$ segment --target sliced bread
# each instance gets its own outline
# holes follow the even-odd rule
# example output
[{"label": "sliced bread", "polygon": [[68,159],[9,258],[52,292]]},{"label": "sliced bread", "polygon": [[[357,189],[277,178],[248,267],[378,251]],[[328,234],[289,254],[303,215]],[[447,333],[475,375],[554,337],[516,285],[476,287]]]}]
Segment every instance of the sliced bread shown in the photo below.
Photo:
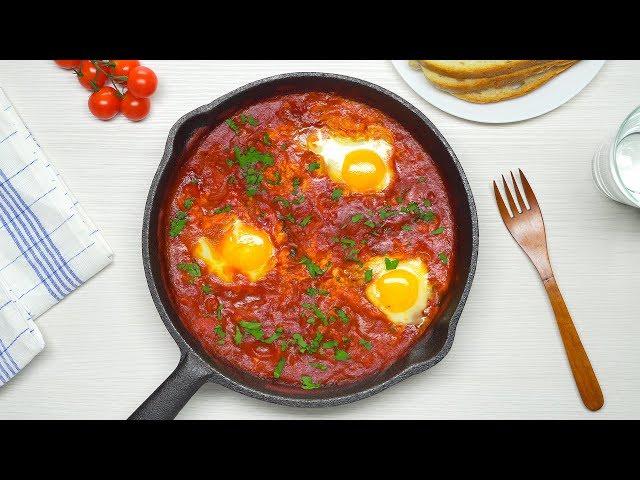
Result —
[{"label": "sliced bread", "polygon": [[474,103],[492,103],[522,96],[541,86],[571,66],[570,65],[556,67],[544,72],[528,77],[513,84],[495,88],[489,88],[482,90],[466,93],[458,93],[452,92],[457,98]]},{"label": "sliced bread", "polygon": [[553,60],[531,66],[502,75],[481,78],[459,79],[443,75],[439,73],[432,71],[421,65],[423,73],[427,79],[440,89],[457,93],[467,93],[490,88],[497,88],[518,82],[528,77],[539,74],[560,66],[569,66],[576,62],[571,60]]},{"label": "sliced bread", "polygon": [[422,66],[434,72],[454,78],[477,78],[502,75],[543,62],[545,60],[419,60]]}]

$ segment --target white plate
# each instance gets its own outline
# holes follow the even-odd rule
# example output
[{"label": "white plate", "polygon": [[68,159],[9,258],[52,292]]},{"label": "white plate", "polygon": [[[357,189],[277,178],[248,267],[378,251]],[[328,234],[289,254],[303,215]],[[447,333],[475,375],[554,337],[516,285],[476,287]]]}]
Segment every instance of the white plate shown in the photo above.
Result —
[{"label": "white plate", "polygon": [[582,60],[537,89],[521,97],[489,104],[476,104],[464,101],[438,89],[429,82],[420,71],[416,71],[410,68],[407,60],[392,60],[393,65],[400,75],[411,88],[428,102],[443,111],[455,116],[469,120],[486,123],[507,123],[530,119],[548,112],[560,106],[572,98],[591,82],[604,64],[605,60]]}]

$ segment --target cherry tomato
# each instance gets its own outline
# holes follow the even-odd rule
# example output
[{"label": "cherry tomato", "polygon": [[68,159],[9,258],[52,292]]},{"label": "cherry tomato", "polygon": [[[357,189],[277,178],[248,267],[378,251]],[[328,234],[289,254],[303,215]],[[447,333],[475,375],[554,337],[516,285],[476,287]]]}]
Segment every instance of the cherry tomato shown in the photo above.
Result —
[{"label": "cherry tomato", "polygon": [[118,76],[128,76],[131,70],[140,65],[140,62],[137,60],[111,60],[116,66],[111,67],[111,74]]},{"label": "cherry tomato", "polygon": [[130,71],[127,86],[130,92],[135,96],[141,98],[145,98],[151,96],[155,91],[157,87],[157,77],[151,69],[143,66],[138,66]]},{"label": "cherry tomato", "polygon": [[78,67],[80,64],[81,60],[55,60],[55,63],[60,67],[64,69],[72,69]]},{"label": "cherry tomato", "polygon": [[120,105],[121,101],[116,90],[112,87],[101,87],[98,91],[91,94],[88,101],[88,105],[91,112],[94,116],[102,120],[108,120],[116,116],[120,109]]},{"label": "cherry tomato", "polygon": [[120,106],[120,110],[126,118],[132,121],[138,121],[143,119],[149,114],[151,102],[149,98],[140,98],[136,97],[129,92],[127,92],[122,99]]},{"label": "cherry tomato", "polygon": [[102,87],[106,81],[107,77],[101,70],[97,69],[93,63],[89,60],[82,60],[80,66],[80,72],[78,79],[81,84],[82,85],[89,90],[94,90],[93,86],[91,82],[95,83],[98,88]]}]

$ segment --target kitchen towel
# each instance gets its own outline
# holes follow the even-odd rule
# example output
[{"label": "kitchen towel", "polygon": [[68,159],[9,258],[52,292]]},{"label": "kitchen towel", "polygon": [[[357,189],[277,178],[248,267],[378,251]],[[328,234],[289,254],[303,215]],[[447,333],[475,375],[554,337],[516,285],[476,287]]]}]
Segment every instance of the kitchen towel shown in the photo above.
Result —
[{"label": "kitchen towel", "polygon": [[44,340],[33,320],[65,297],[112,261],[113,253],[100,232],[86,215],[0,87],[0,387],[29,363],[45,346]]}]

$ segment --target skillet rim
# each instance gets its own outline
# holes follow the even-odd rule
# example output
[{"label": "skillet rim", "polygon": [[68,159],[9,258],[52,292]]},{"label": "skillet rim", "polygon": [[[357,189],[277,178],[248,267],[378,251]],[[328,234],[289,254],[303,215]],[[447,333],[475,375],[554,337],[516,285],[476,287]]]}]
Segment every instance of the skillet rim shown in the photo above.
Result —
[{"label": "skillet rim", "polygon": [[[205,375],[207,381],[217,383],[232,390],[254,398],[286,406],[305,407],[324,407],[341,405],[367,398],[439,363],[449,352],[452,346],[458,322],[469,294],[476,270],[479,245],[479,232],[477,211],[469,182],[455,153],[444,137],[426,115],[406,100],[394,93],[380,86],[358,78],[339,74],[319,72],[292,72],[262,78],[239,87],[181,116],[170,129],[162,158],[150,185],[144,211],[142,234],[142,258],[148,287],[157,310],[165,326],[180,349],[181,355],[180,365],[188,358],[194,359],[209,373]],[[205,352],[192,347],[189,342],[177,329],[161,298],[160,289],[165,290],[154,277],[150,249],[150,238],[156,233],[150,231],[151,216],[154,202],[158,192],[162,178],[171,162],[175,161],[176,153],[173,148],[178,131],[193,117],[210,112],[220,105],[257,87],[279,81],[296,78],[327,79],[345,82],[357,88],[371,89],[400,104],[430,130],[441,144],[452,162],[462,183],[466,195],[465,204],[469,207],[472,240],[470,265],[457,305],[450,318],[445,341],[440,350],[433,356],[425,360],[413,362],[384,381],[376,381],[371,385],[355,392],[327,397],[295,397],[258,390],[226,376],[213,365]],[[414,349],[415,345],[405,353],[405,357]]]}]

